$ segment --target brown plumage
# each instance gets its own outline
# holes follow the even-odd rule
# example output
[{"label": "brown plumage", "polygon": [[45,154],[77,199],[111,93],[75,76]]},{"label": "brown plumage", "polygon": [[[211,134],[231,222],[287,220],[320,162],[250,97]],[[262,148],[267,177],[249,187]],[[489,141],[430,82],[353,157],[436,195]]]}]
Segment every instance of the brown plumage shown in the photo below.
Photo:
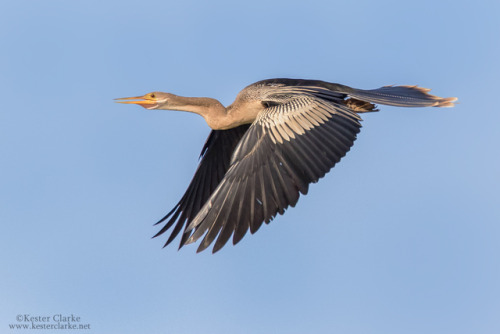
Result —
[{"label": "brown plumage", "polygon": [[348,152],[360,130],[360,113],[378,111],[374,103],[405,107],[452,107],[457,98],[442,98],[428,94],[429,89],[412,86],[387,86],[371,90],[361,90],[338,84],[315,80],[271,79],[255,83],[242,90],[231,105],[226,108],[217,100],[209,98],[182,97],[167,93],[155,92],[137,97],[118,99],[120,103],[138,104],[148,109],[163,109],[193,112],[202,115],[212,130],[202,150],[199,166],[185,194],[173,209],[156,224],[165,223],[155,237],[174,227],[165,245],[172,242],[183,229],[179,247],[194,242],[204,236],[197,250],[203,251],[216,239],[213,252],[219,251],[233,235],[233,244],[239,243],[249,229],[254,234],[264,222],[269,223],[278,213],[282,215],[289,206],[296,206],[300,193],[306,194],[310,184],[318,181]]}]

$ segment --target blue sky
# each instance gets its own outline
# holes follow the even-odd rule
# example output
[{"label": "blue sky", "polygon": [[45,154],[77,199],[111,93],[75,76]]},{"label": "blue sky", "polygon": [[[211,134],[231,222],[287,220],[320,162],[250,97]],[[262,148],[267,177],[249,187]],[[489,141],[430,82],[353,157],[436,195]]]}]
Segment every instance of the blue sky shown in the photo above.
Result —
[{"label": "blue sky", "polygon": [[[4,1],[0,6],[0,95],[2,105],[0,115],[0,223],[0,333],[23,333],[9,328],[18,315],[47,316],[72,313],[91,326],[87,333],[496,333],[500,332],[500,199],[499,112],[497,107],[500,49],[499,1],[282,1],[256,1],[241,3],[230,1],[17,1]],[[418,84],[443,97],[458,96],[461,102],[454,108],[405,109],[390,107],[364,117],[363,128],[351,152],[292,209],[234,247],[228,246],[214,256],[209,252],[195,254],[196,247],[161,249],[165,238],[150,239],[159,230],[151,225],[171,209],[185,190],[196,167],[197,158],[209,130],[200,116],[172,111],[147,111],[139,107],[114,104],[111,99],[159,90],[181,95],[215,97],[228,106],[242,88],[253,82],[272,77],[313,78],[369,89],[391,84]]]}]

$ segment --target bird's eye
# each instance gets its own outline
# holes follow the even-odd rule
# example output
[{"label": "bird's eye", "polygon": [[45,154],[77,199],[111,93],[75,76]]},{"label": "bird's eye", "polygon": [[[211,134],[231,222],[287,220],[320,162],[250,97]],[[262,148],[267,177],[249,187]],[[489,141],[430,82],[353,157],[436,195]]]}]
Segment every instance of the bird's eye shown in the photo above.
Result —
[{"label": "bird's eye", "polygon": [[151,98],[155,98],[155,94],[153,93],[151,93],[150,96]]}]

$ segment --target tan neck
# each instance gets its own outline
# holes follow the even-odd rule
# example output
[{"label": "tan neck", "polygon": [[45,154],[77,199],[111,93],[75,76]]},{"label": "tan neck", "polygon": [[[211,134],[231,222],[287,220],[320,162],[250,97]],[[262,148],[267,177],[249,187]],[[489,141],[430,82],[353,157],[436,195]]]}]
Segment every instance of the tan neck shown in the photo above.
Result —
[{"label": "tan neck", "polygon": [[172,96],[169,100],[168,106],[164,109],[184,111],[195,113],[201,115],[212,129],[221,129],[226,127],[227,117],[227,113],[226,109],[218,100],[204,97],[192,97]]}]

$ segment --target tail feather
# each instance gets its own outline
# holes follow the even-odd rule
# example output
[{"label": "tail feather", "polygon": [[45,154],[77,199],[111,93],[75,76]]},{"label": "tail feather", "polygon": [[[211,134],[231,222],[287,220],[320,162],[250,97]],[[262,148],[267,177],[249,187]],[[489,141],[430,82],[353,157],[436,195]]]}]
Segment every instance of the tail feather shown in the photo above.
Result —
[{"label": "tail feather", "polygon": [[447,98],[442,98],[428,93],[431,89],[414,86],[385,86],[377,89],[369,90],[356,89],[344,86],[346,89],[345,93],[354,98],[359,100],[386,105],[406,107],[453,107],[457,98],[453,97]]}]

